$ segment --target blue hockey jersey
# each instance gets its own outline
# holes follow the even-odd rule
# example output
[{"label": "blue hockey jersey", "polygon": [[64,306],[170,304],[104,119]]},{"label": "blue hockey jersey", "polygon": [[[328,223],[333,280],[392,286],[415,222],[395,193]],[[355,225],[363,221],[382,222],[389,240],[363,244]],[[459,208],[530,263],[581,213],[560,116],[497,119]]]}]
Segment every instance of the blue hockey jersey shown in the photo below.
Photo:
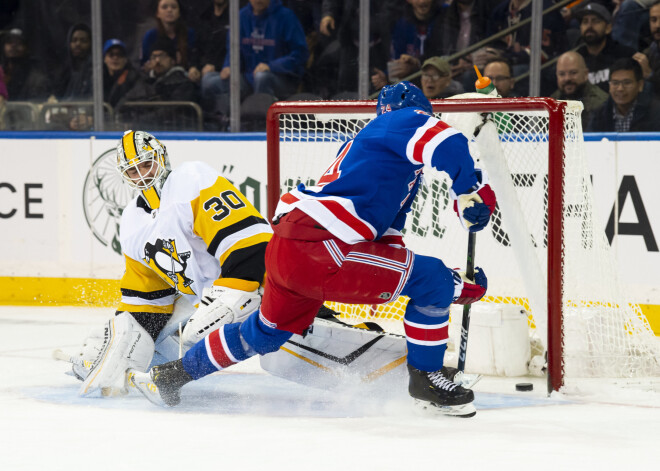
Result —
[{"label": "blue hockey jersey", "polygon": [[275,218],[298,208],[307,214],[338,238],[347,243],[375,240],[385,235],[399,235],[405,224],[405,219],[419,188],[425,165],[446,172],[453,181],[452,189],[458,195],[476,190],[479,182],[469,150],[467,138],[457,130],[419,109],[409,107],[382,114],[373,120],[351,140],[347,141],[340,149],[336,159],[319,180],[316,186],[310,187],[300,184],[297,188],[282,196],[275,212]]}]

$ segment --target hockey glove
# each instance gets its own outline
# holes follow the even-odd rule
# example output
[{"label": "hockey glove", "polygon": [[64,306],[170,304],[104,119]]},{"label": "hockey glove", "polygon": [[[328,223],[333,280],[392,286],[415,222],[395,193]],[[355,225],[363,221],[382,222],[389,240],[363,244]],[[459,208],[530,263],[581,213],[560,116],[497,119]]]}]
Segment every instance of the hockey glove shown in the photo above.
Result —
[{"label": "hockey glove", "polygon": [[454,270],[455,296],[453,302],[455,304],[470,304],[480,300],[485,294],[487,290],[487,278],[483,270],[479,267],[475,267],[474,280],[470,280],[465,273]]},{"label": "hockey glove", "polygon": [[471,232],[476,232],[484,229],[494,211],[496,203],[496,196],[489,184],[486,173],[480,169],[476,169],[476,171],[479,182],[475,190],[469,193],[456,196],[452,190],[451,195],[454,199],[454,209],[458,216],[463,227]]}]

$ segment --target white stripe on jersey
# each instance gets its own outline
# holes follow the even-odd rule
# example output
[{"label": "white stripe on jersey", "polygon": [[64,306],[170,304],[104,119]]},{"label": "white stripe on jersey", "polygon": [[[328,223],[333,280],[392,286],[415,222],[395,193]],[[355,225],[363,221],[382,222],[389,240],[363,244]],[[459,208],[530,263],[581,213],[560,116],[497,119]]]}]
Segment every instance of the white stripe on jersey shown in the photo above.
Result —
[{"label": "white stripe on jersey", "polygon": [[[358,216],[352,201],[350,199],[332,196],[327,196],[321,197],[311,196],[301,192],[296,189],[292,189],[289,193],[299,200],[289,204],[281,200],[276,209],[276,216],[287,213],[297,208],[307,214],[319,223],[323,227],[345,243],[353,244],[367,240],[373,240],[377,234],[376,229],[367,221]],[[332,201],[338,203],[348,214],[354,220],[355,224],[361,224],[365,226],[367,230],[371,231],[371,239],[365,238],[355,229],[349,224],[350,221],[344,222],[341,218],[341,216],[334,213],[321,203],[323,201]],[[309,187],[309,191],[323,191],[318,187]]]},{"label": "white stripe on jersey", "polygon": [[422,152],[422,161],[417,160],[415,157],[419,157],[415,151],[417,143],[434,127],[441,121],[433,117],[429,117],[424,125],[418,128],[413,136],[408,142],[406,149],[406,156],[410,162],[416,165],[423,164],[430,167],[433,154],[438,146],[446,139],[460,132],[453,128],[449,127],[442,130],[438,129],[437,133],[424,145]]},{"label": "white stripe on jersey", "polygon": [[433,154],[438,146],[446,139],[456,134],[461,133],[455,129],[450,127],[440,132],[436,135],[424,146],[423,155],[423,162],[425,166],[432,167],[432,160]]}]

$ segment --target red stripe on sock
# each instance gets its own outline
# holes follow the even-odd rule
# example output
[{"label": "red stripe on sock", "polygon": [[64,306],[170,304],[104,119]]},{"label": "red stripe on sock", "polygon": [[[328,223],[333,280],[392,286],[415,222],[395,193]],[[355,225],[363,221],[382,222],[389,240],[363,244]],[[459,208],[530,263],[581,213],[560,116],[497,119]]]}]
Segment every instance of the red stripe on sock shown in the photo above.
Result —
[{"label": "red stripe on sock", "polygon": [[448,325],[440,328],[431,328],[427,329],[411,326],[405,323],[404,324],[404,328],[406,336],[411,339],[421,341],[437,341],[444,340],[448,339]]},{"label": "red stripe on sock", "polygon": [[224,348],[220,336],[220,330],[216,330],[209,335],[208,340],[211,353],[215,361],[223,368],[236,364],[232,361],[231,361]]}]

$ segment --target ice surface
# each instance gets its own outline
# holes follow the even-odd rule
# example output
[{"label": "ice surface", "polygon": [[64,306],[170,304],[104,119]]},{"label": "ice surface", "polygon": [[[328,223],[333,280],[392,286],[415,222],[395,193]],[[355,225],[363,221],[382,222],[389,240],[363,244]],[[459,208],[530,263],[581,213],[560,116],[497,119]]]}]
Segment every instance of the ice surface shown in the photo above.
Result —
[{"label": "ice surface", "polygon": [[[412,470],[439,469],[537,470],[578,469],[584,470],[657,469],[658,461],[654,448],[660,438],[660,395],[637,390],[546,396],[543,378],[485,378],[475,387],[477,415],[469,420],[430,415],[413,408],[402,381],[393,381],[386,390],[375,391],[367,386],[329,392],[298,385],[265,373],[254,360],[184,387],[181,406],[169,410],[156,407],[134,392],[123,398],[78,398],[79,381],[65,374],[69,365],[52,360],[51,353],[56,347],[72,352],[90,330],[112,314],[114,309],[0,306],[0,470],[180,470],[205,468],[221,470]],[[533,392],[515,392],[515,382],[534,382]]]}]

